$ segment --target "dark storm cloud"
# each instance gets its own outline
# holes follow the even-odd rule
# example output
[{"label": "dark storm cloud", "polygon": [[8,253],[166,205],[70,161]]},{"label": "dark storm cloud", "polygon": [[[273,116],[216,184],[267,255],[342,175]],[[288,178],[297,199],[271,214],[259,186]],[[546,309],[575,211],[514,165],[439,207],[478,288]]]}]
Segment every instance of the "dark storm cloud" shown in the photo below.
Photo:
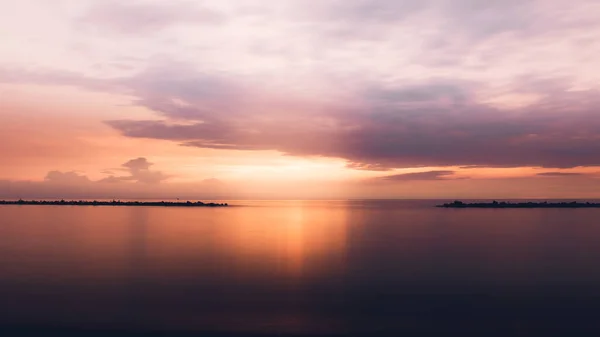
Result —
[{"label": "dark storm cloud", "polygon": [[166,3],[135,1],[108,1],[99,1],[82,17],[77,21],[77,25],[87,29],[91,28],[125,35],[138,35],[142,36],[155,33],[171,26],[182,24],[217,24],[222,22],[226,19],[221,13],[206,7],[187,1],[173,1]]}]

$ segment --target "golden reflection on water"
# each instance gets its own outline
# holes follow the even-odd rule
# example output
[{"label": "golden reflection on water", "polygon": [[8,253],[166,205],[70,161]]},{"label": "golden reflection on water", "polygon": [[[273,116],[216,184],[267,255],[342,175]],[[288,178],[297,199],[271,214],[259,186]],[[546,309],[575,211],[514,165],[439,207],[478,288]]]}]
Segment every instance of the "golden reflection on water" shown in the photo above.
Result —
[{"label": "golden reflection on water", "polygon": [[[19,295],[19,302],[26,303],[28,289],[36,289],[59,301],[64,297],[79,298],[103,302],[95,305],[76,302],[81,310],[96,310],[99,317],[109,317],[121,311],[123,315],[133,317],[135,325],[158,324],[172,328],[229,329],[233,326],[242,331],[286,331],[290,332],[326,330],[332,323],[296,310],[296,301],[302,301],[302,294],[296,291],[305,283],[343,273],[346,261],[347,220],[345,208],[307,207],[301,203],[288,203],[275,207],[232,207],[225,209],[185,209],[141,207],[86,207],[18,206],[1,208],[3,216],[0,228],[0,287]],[[69,321],[71,315],[37,306],[40,320]],[[269,308],[236,308],[237,306],[272,301],[284,307],[282,311],[268,312]],[[206,302],[207,308],[225,306],[232,308],[226,312],[201,308],[191,310],[185,305],[201,305]],[[32,309],[24,308],[22,312],[16,309],[12,312],[19,320],[32,316]]]},{"label": "golden reflection on water", "polygon": [[[95,280],[125,276],[133,270],[153,275],[180,277],[218,270],[223,272],[236,274],[240,277],[280,277],[292,279],[322,273],[341,271],[345,262],[346,236],[346,210],[342,208],[313,208],[309,210],[300,203],[288,203],[283,207],[231,207],[227,209],[207,209],[72,207],[68,208],[25,206],[2,210],[9,215],[4,218],[0,233],[3,238],[0,242],[2,271],[5,277],[27,277],[27,270],[43,271],[45,276],[61,278],[80,277]],[[26,213],[27,221],[10,221],[11,217],[23,217]]]}]

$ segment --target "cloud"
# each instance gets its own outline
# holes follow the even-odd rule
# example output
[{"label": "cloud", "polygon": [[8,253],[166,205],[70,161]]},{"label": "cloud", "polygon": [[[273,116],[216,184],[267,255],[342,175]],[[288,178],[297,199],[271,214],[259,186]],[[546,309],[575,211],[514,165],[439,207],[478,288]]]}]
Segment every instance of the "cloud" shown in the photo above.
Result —
[{"label": "cloud", "polygon": [[[320,156],[346,159],[350,168],[372,170],[400,168],[459,166],[466,167],[512,167],[529,166],[553,168],[565,168],[600,165],[600,121],[597,117],[600,96],[597,90],[573,91],[569,80],[523,78],[511,89],[516,93],[535,94],[538,99],[527,106],[503,109],[478,100],[477,89],[486,86],[481,82],[438,78],[416,81],[389,81],[385,83],[356,79],[349,85],[332,86],[318,97],[297,94],[285,86],[270,87],[268,83],[260,85],[260,77],[238,78],[225,73],[209,73],[179,62],[156,67],[130,77],[100,80],[53,72],[28,72],[19,80],[44,83],[57,82],[103,91],[128,93],[136,97],[133,103],[156,112],[160,118],[151,120],[120,119],[105,122],[126,137],[161,139],[192,147],[246,151],[273,150],[296,156]],[[151,183],[167,179],[163,174],[137,168],[134,180]]]},{"label": "cloud", "polygon": [[402,0],[347,0],[343,1],[337,0],[330,0],[326,1],[321,1],[314,6],[306,7],[301,2],[297,2],[298,7],[293,7],[300,13],[299,18],[306,20],[330,22],[335,22],[339,25],[356,25],[358,30],[366,24],[391,23],[402,21],[414,14],[426,9],[430,1]]},{"label": "cloud", "polygon": [[149,170],[149,169],[153,164],[148,162],[146,158],[141,157],[139,158],[130,160],[121,166],[127,168],[134,174],[144,170]]},{"label": "cloud", "polygon": [[476,0],[325,0],[308,7],[303,1],[293,1],[290,11],[294,11],[290,18],[301,21],[317,23],[328,28],[330,32],[345,32],[339,37],[360,39],[365,36],[360,34],[374,26],[379,28],[380,35],[384,35],[396,25],[419,18],[430,20],[431,25],[438,28],[440,33],[445,33],[449,31],[463,35],[469,35],[472,40],[508,31],[526,28],[531,20],[530,16],[535,8],[535,0],[493,0],[483,3]]},{"label": "cloud", "polygon": [[585,174],[584,173],[566,172],[544,172],[542,173],[538,173],[537,176],[550,177],[562,177],[585,176]]},{"label": "cloud", "polygon": [[[389,52],[399,57],[403,54],[410,58],[411,63],[435,67],[462,66],[472,53],[477,53],[477,48],[489,41],[510,34],[523,38],[534,35],[542,35],[555,30],[557,23],[554,13],[547,13],[545,3],[532,0],[492,0],[483,2],[476,0],[327,0],[308,7],[304,1],[292,1],[287,19],[301,27],[311,27],[307,30],[301,30],[297,35],[306,36],[315,50],[330,51],[358,44],[371,43],[374,49],[391,47]],[[406,43],[411,37],[416,39],[418,46]]]},{"label": "cloud", "polygon": [[130,179],[123,179],[123,177],[118,177],[113,175],[109,175],[111,176],[98,180],[98,184],[99,183],[116,184],[125,181]]},{"label": "cloud", "polygon": [[347,168],[358,170],[373,171],[389,171],[391,168],[384,166],[380,164],[359,163],[353,162],[348,162],[346,165]]},{"label": "cloud", "polygon": [[91,91],[108,92],[118,92],[122,89],[117,82],[96,79],[88,77],[76,72],[62,70],[48,69],[38,69],[34,70],[21,68],[5,67],[0,66],[0,83],[9,83],[24,84],[31,83],[52,86],[70,86],[83,88]]},{"label": "cloud", "polygon": [[309,12],[302,17],[312,30],[306,33],[315,49],[322,51],[319,55],[341,48],[371,43],[369,50],[384,50],[390,55],[409,58],[411,66],[420,65],[430,68],[446,68],[450,69],[483,67],[492,70],[498,61],[507,57],[524,58],[523,54],[535,50],[529,57],[533,57],[543,50],[547,52],[549,43],[561,44],[600,26],[590,18],[598,15],[598,7],[593,0],[578,0],[575,7],[559,1],[515,0],[492,0],[488,1],[468,0],[349,0],[345,1],[320,1],[319,5],[306,9],[303,2],[293,2],[298,5],[293,8],[299,13]]},{"label": "cloud", "polygon": [[160,172],[155,172],[146,170],[142,170],[134,175],[132,175],[132,180],[134,180],[137,182],[149,184],[156,184],[168,179],[168,176],[167,176]]},{"label": "cloud", "polygon": [[391,175],[378,178],[379,180],[388,181],[411,181],[434,180],[444,180],[451,179],[451,176],[456,172],[449,170],[439,170],[433,171],[410,173]]},{"label": "cloud", "polygon": [[471,43],[495,35],[507,32],[520,31],[527,30],[533,23],[532,16],[536,11],[536,0],[494,0],[483,3],[476,0],[447,0],[445,1],[439,1],[442,11],[441,15],[447,19],[442,22],[442,29],[449,29],[458,28],[462,34],[466,35]]},{"label": "cloud", "polygon": [[159,171],[151,171],[150,167],[154,164],[149,162],[146,158],[142,157],[130,160],[122,165],[122,167],[128,170],[130,174],[129,176],[122,176],[116,177],[112,175],[100,181],[102,182],[107,183],[116,183],[122,181],[132,181],[149,184],[156,184],[168,179],[170,177]]},{"label": "cloud", "polygon": [[73,172],[49,171],[44,180],[46,182],[56,184],[85,184],[91,182],[87,176],[78,174],[77,172]]},{"label": "cloud", "polygon": [[108,0],[95,2],[88,12],[78,20],[77,24],[85,28],[91,28],[123,35],[138,35],[155,34],[160,31],[173,26],[183,24],[221,24],[225,19],[222,14],[212,9],[194,4],[188,1],[172,1],[168,2],[144,1],[137,0],[124,2]]},{"label": "cloud", "polygon": [[[382,171],[398,168],[458,166],[495,167],[542,166],[551,169],[600,165],[600,122],[597,116],[600,103],[597,90],[571,91],[577,82],[563,74],[592,76],[594,67],[577,63],[577,48],[551,49],[583,32],[594,37],[594,10],[588,10],[589,1],[579,1],[580,6],[568,6],[556,1],[478,0],[331,0],[310,4],[297,0],[278,2],[257,0],[251,6],[228,3],[219,7],[231,23],[227,30],[189,38],[187,46],[166,47],[160,43],[140,45],[149,65],[145,70],[130,76],[100,79],[65,71],[20,71],[14,67],[0,72],[0,81],[72,86],[133,96],[132,103],[155,112],[156,116],[138,120],[125,116],[105,123],[127,137],[161,139],[190,147],[246,151],[274,150],[288,155],[332,157],[346,159],[349,168]],[[86,15],[85,24],[124,35],[153,32],[178,33],[171,37],[185,41],[185,35],[165,28],[201,21],[212,22],[211,1],[196,3],[96,1],[97,6]],[[499,95],[529,95],[535,98],[514,108],[500,108],[491,101]],[[267,58],[249,53],[252,44],[286,51]],[[421,66],[436,61],[444,61],[448,71]],[[125,51],[99,44],[110,55],[124,55]],[[161,175],[147,173],[140,181],[161,181]],[[563,66],[563,53],[572,61]],[[168,55],[156,62],[155,54]],[[596,49],[585,48],[590,57]],[[542,62],[536,62],[540,55],[547,55]]]},{"label": "cloud", "polygon": [[230,193],[228,184],[215,178],[205,179],[197,182],[179,183],[166,181],[171,177],[163,172],[150,170],[153,164],[143,157],[139,157],[128,161],[110,172],[127,171],[127,175],[117,176],[113,174],[105,178],[97,180],[92,180],[83,173],[72,171],[64,172],[56,170],[50,171],[42,181],[22,181],[0,180],[0,198],[84,198],[88,199],[99,198],[165,198],[169,199],[182,198],[193,200],[202,199],[223,199]]},{"label": "cloud", "polygon": [[[596,117],[596,108],[600,102],[596,91],[570,92],[566,82],[561,89],[554,84],[550,93],[540,92],[540,99],[526,107],[508,110],[496,108],[476,100],[475,89],[480,83],[439,79],[417,82],[394,82],[383,85],[359,83],[352,95],[343,101],[312,104],[289,97],[289,101],[226,77],[212,78],[189,69],[180,77],[181,69],[176,67],[167,79],[157,78],[154,73],[145,73],[127,82],[140,96],[139,104],[159,113],[164,120],[114,120],[105,122],[128,137],[160,139],[175,141],[187,146],[217,149],[248,150],[276,150],[290,155],[346,158],[351,168],[379,170],[431,166],[458,166],[503,167],[534,166],[557,168],[600,165],[600,160],[596,154],[600,151],[600,122]],[[269,102],[269,95],[273,95],[273,103]]]},{"label": "cloud", "polygon": [[147,184],[157,184],[166,180],[171,176],[159,171],[153,171],[149,168],[154,164],[149,162],[145,157],[139,157],[141,158],[132,159],[121,165],[122,169],[128,171],[129,175],[119,176],[115,176],[112,171],[101,171],[105,174],[109,174],[108,177],[95,181],[90,180],[87,176],[71,171],[72,172],[50,171],[45,177],[44,181],[51,184],[84,185],[92,183],[101,183],[114,184],[126,182],[135,182]]}]

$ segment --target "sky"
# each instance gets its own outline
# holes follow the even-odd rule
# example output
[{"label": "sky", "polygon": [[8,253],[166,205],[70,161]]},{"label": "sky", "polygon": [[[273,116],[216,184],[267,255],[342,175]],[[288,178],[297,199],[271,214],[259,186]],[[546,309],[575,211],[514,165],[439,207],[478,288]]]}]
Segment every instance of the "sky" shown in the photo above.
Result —
[{"label": "sky", "polygon": [[238,199],[452,198],[600,198],[600,19],[600,2],[593,0],[191,0],[18,0],[0,0],[0,198],[149,198]]}]

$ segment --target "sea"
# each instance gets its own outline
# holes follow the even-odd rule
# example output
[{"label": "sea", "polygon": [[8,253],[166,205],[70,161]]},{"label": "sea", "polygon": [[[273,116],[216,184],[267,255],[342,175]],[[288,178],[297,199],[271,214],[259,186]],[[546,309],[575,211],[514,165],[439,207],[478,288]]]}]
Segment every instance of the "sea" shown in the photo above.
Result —
[{"label": "sea", "polygon": [[600,209],[447,209],[433,207],[445,200],[239,201],[227,201],[230,207],[212,208],[0,205],[0,336],[524,336],[598,336],[600,332]]}]

